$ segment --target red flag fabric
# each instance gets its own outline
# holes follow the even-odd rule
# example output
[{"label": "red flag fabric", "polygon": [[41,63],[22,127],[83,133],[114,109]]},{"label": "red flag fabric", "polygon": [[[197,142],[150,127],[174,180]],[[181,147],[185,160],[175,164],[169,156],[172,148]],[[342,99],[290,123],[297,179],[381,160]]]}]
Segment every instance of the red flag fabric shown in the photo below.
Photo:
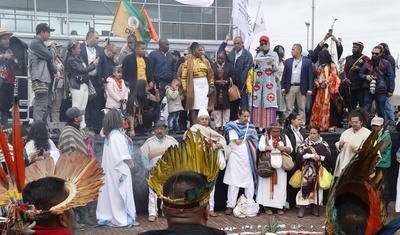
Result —
[{"label": "red flag fabric", "polygon": [[142,7],[141,12],[146,19],[147,23],[147,26],[149,30],[150,34],[150,38],[157,42],[159,42],[159,38],[157,33],[154,28],[151,21],[145,8],[143,8]]}]

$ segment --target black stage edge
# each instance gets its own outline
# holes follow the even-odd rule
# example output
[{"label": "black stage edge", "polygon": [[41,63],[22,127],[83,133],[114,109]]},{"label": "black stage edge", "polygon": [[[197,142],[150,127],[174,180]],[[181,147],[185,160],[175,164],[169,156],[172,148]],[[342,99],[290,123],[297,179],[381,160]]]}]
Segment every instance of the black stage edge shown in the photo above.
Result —
[{"label": "black stage edge", "polygon": [[[133,142],[136,148],[135,147],[133,158],[135,165],[132,171],[132,175],[135,201],[137,213],[140,214],[147,214],[148,196],[148,188],[146,180],[148,172],[143,166],[141,159],[139,148],[144,143],[147,138],[151,137],[151,135],[139,136],[133,138]],[[392,147],[392,161],[388,178],[390,179],[389,183],[391,200],[394,201],[396,198],[396,190],[397,178],[399,171],[399,165],[396,160],[396,153],[400,145],[400,132],[393,132],[391,135],[393,144]],[[223,184],[224,170],[219,173],[216,185],[215,200],[215,210],[224,210],[226,206],[227,194],[227,185]],[[340,135],[345,129],[337,129],[336,133],[327,133],[325,132],[321,134],[324,140],[328,142],[332,153],[333,162],[336,162],[337,152],[335,146],[335,142],[339,141]],[[98,135],[96,135],[93,142],[95,155],[100,163],[102,159],[103,145],[104,139]],[[178,142],[182,139],[182,135],[172,135]],[[52,139],[57,146],[58,144],[58,137],[52,135]]]}]

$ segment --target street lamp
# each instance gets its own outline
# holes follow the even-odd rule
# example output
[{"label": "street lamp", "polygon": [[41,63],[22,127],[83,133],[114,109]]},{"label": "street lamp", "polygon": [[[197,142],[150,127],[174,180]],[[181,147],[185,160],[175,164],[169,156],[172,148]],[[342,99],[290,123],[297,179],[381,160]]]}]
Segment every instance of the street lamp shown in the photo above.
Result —
[{"label": "street lamp", "polygon": [[307,52],[309,49],[309,31],[310,23],[309,22],[305,22],[305,24],[307,28]]},{"label": "street lamp", "polygon": [[[335,23],[338,19],[339,18],[335,18],[331,26],[331,34],[333,34],[333,27]],[[332,55],[332,41],[333,41],[331,38],[330,52]]]}]

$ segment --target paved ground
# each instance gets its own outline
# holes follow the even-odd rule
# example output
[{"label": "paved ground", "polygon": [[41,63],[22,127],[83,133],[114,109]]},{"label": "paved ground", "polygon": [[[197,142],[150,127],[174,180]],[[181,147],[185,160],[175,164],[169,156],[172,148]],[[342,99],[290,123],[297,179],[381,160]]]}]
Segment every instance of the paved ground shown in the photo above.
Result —
[{"label": "paved ground", "polygon": [[[285,226],[284,230],[294,230],[298,231],[303,230],[313,232],[323,232],[323,228],[325,215],[325,209],[321,207],[321,216],[317,217],[312,215],[307,212],[305,217],[301,218],[297,218],[297,209],[293,209],[287,212],[283,215],[274,214],[275,218],[281,225]],[[269,216],[263,213],[258,216],[249,218],[242,218],[244,219],[224,215],[223,211],[219,211],[219,216],[215,218],[210,218],[208,225],[212,227],[225,229],[226,228],[237,228],[229,233],[256,232],[258,225],[265,225],[272,216]],[[158,222],[147,222],[147,215],[139,215],[137,220],[141,226],[128,229],[124,228],[100,227],[90,228],[80,231],[74,230],[74,235],[126,235],[137,234],[144,231],[152,229],[163,229],[167,227],[167,224],[165,218],[161,217]],[[389,214],[388,221],[394,218],[397,216],[394,210],[395,203],[391,202],[389,206]]]}]

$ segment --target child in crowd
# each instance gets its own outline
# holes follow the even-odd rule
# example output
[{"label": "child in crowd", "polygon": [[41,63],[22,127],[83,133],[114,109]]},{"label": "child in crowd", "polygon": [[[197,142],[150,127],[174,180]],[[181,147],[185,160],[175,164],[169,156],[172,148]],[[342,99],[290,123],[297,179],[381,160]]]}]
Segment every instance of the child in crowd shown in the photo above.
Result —
[{"label": "child in crowd", "polygon": [[179,126],[179,119],[180,113],[183,109],[183,107],[181,101],[184,97],[179,94],[179,88],[181,84],[180,80],[176,79],[175,79],[171,82],[171,86],[166,86],[166,93],[168,108],[168,132],[170,135],[173,131],[177,132],[180,131]]},{"label": "child in crowd", "polygon": [[113,72],[112,76],[108,77],[107,80],[106,92],[107,92],[106,106],[105,107],[109,109],[116,107],[116,108],[120,108],[122,104],[122,109],[124,110],[126,109],[126,105],[128,98],[128,90],[122,78],[122,67],[120,66],[115,66],[113,70]]}]

